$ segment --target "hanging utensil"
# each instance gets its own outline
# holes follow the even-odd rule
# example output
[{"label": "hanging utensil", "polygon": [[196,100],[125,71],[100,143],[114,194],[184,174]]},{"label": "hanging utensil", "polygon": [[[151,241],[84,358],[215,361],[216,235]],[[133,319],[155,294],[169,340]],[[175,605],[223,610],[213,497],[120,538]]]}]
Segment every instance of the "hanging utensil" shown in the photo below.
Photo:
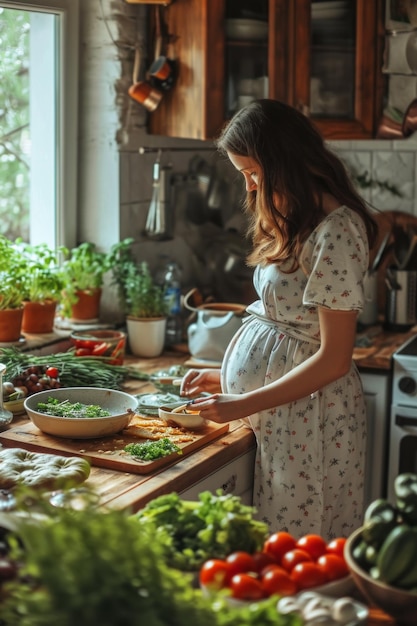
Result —
[{"label": "hanging utensil", "polygon": [[156,240],[166,240],[172,238],[173,222],[170,204],[171,180],[171,174],[172,166],[168,165],[161,168],[160,162],[162,150],[159,150],[153,169],[153,186],[152,197],[146,220],[145,229],[145,234],[148,238]]},{"label": "hanging utensil", "polygon": [[381,264],[383,258],[385,254],[388,249],[388,242],[392,233],[389,230],[384,237],[376,254],[373,262],[368,273],[372,274],[378,271]]}]

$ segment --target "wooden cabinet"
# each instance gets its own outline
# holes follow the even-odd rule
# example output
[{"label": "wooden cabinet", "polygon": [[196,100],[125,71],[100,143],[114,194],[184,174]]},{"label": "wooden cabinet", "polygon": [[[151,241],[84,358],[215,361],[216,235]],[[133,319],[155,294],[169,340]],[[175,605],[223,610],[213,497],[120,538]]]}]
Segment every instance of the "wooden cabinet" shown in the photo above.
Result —
[{"label": "wooden cabinet", "polygon": [[214,493],[220,489],[223,494],[231,494],[240,496],[242,502],[248,505],[252,505],[253,478],[254,470],[254,462],[256,450],[253,448],[229,463],[220,467],[214,472],[187,489],[180,494],[183,499],[190,500],[196,500],[201,492],[207,490]]},{"label": "wooden cabinet", "polygon": [[177,0],[163,12],[168,31],[175,41],[174,47],[179,69],[177,82],[172,90],[165,95],[157,110],[150,115],[150,131],[154,134],[206,140],[214,138],[226,120],[252,97],[270,97],[284,101],[310,115],[326,138],[336,139],[373,138],[382,110],[384,83],[382,60],[384,41],[384,0],[260,0],[256,3],[240,0]]}]

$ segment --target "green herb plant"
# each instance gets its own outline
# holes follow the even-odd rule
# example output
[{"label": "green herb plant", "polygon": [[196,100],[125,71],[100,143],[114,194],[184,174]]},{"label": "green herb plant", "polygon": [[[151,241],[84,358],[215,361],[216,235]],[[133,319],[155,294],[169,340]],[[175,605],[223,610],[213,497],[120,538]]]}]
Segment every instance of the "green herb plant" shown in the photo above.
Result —
[{"label": "green herb plant", "polygon": [[2,235],[0,235],[0,310],[13,309],[22,307],[26,296],[27,272],[26,260],[24,259],[14,243]]},{"label": "green herb plant", "polygon": [[126,315],[139,318],[148,318],[163,317],[167,315],[167,305],[164,295],[164,288],[156,283],[146,262],[137,263],[132,252],[133,239],[129,238],[113,246],[111,251],[112,275],[112,284],[116,285],[120,306]]},{"label": "green herb plant", "polygon": [[83,242],[78,246],[71,249],[63,248],[64,259],[61,265],[61,276],[64,284],[64,288],[62,314],[65,317],[71,317],[71,310],[73,305],[77,303],[78,299],[77,292],[81,291],[92,292],[103,287],[104,281],[104,276],[111,268],[111,254],[99,251],[94,243],[88,242]]},{"label": "green herb plant", "polygon": [[22,261],[26,263],[27,279],[25,286],[25,299],[34,302],[42,302],[46,300],[60,301],[63,284],[59,262],[59,256],[63,248],[57,250],[53,250],[46,244],[31,245],[20,239],[16,241],[16,247],[22,256]]}]

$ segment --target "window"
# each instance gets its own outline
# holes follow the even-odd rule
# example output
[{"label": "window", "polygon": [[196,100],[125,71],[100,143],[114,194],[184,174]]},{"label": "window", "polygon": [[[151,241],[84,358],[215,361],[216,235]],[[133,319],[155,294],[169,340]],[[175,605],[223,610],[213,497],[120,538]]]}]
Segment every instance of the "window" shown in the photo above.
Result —
[{"label": "window", "polygon": [[17,0],[13,2],[0,0],[0,213],[1,233],[11,238],[20,236],[34,244],[44,242],[51,246],[65,245],[69,247],[75,246],[76,228],[78,69],[78,0]]}]

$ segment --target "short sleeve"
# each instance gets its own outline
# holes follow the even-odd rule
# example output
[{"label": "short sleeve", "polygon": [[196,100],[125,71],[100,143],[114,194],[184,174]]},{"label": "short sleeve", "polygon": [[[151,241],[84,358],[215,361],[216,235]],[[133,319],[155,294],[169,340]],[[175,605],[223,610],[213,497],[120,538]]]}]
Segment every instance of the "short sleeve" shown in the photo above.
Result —
[{"label": "short sleeve", "polygon": [[300,260],[301,267],[307,276],[307,281],[302,302],[306,306],[320,306],[332,309],[343,310],[362,310],[364,303],[364,295],[363,280],[368,267],[369,259],[369,249],[367,235],[363,220],[357,214],[346,207],[341,208],[332,213],[318,225],[304,245]]}]

